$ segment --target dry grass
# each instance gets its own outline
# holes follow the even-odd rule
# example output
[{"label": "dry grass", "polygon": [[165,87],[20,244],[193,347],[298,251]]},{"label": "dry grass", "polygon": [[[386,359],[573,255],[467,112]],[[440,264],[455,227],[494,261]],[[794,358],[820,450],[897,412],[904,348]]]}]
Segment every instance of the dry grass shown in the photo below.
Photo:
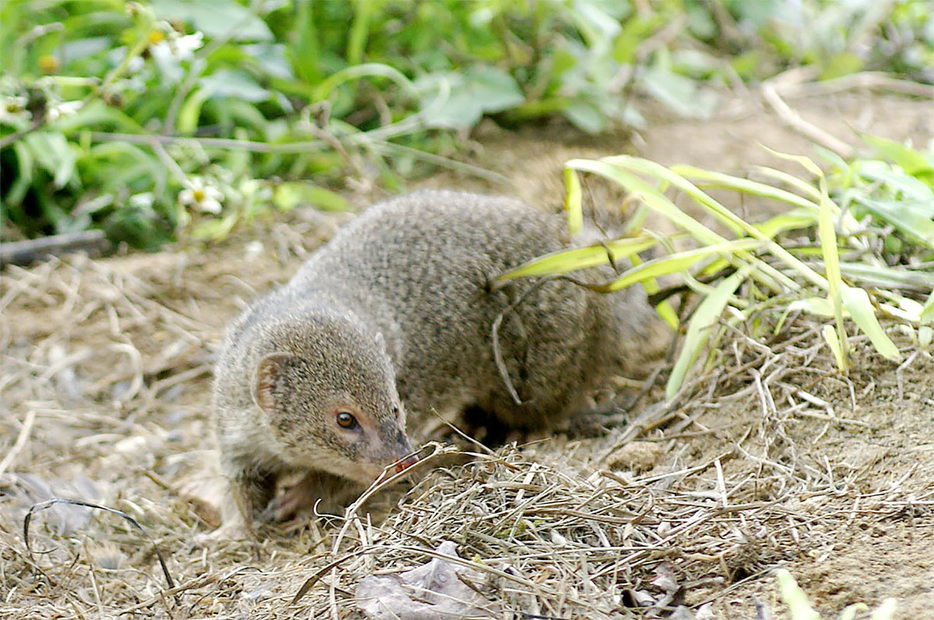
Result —
[{"label": "dry grass", "polygon": [[[355,618],[354,587],[366,575],[407,570],[431,560],[442,540],[454,541],[461,559],[484,575],[475,587],[500,606],[497,618],[601,618],[668,617],[678,605],[689,605],[677,617],[729,616],[738,609],[751,616],[757,592],[761,609],[776,607],[768,574],[776,565],[804,570],[846,552],[840,543],[878,531],[909,530],[917,540],[934,540],[934,458],[930,357],[904,342],[906,362],[900,368],[864,352],[848,378],[836,373],[815,325],[793,317],[773,340],[765,343],[735,329],[717,364],[684,387],[671,405],[654,405],[595,439],[555,438],[451,461],[452,447],[438,448],[420,467],[426,473],[404,496],[396,489],[369,504],[389,510],[382,521],[355,505],[345,518],[263,530],[260,544],[225,540],[202,548],[192,541],[215,526],[209,491],[208,388],[212,343],[241,300],[285,273],[268,260],[257,267],[238,245],[226,257],[168,254],[96,262],[74,258],[4,273],[0,298],[3,408],[0,437],[0,613],[5,619],[139,616],[165,618]],[[33,514],[28,550],[21,531],[28,507],[55,497],[68,497],[118,510],[135,520],[165,555],[171,584],[162,573],[152,543],[121,515],[59,503]],[[247,286],[225,273],[249,273]],[[848,602],[826,596],[825,609]]]}]

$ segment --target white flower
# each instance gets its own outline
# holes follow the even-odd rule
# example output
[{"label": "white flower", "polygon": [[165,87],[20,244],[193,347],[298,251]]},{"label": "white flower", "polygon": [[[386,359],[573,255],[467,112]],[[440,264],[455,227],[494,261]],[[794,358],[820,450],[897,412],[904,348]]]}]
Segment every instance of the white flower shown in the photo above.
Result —
[{"label": "white flower", "polygon": [[178,199],[180,204],[187,207],[196,209],[199,211],[216,215],[221,212],[223,195],[218,189],[212,186],[198,183],[193,183],[190,187],[180,191]]},{"label": "white flower", "polygon": [[25,108],[27,101],[25,97],[21,96],[4,96],[0,102],[0,120],[5,120],[12,123],[17,119],[21,121],[29,119],[30,115]]},{"label": "white flower", "polygon": [[171,35],[149,46],[149,51],[153,59],[160,70],[170,82],[177,83],[183,76],[181,65],[182,61],[191,61],[194,57],[194,52],[203,46],[203,35],[200,31],[190,35],[178,36]]},{"label": "white flower", "polygon": [[174,44],[176,57],[182,60],[191,60],[194,56],[194,52],[202,47],[204,35],[200,32],[196,32],[192,34],[182,36],[175,40],[169,43]]},{"label": "white flower", "polygon": [[130,206],[140,209],[147,209],[152,207],[155,198],[153,192],[141,192],[130,196],[128,202]]},{"label": "white flower", "polygon": [[48,117],[51,122],[62,117],[69,116],[74,114],[83,107],[84,102],[80,100],[62,102],[50,107],[48,113]]}]

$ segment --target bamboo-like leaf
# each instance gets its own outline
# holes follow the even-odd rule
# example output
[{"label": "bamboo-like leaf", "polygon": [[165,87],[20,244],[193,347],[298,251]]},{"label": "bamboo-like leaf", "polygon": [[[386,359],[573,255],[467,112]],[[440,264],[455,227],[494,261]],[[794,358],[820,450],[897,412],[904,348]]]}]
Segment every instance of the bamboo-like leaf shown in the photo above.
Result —
[{"label": "bamboo-like leaf", "polygon": [[838,367],[843,371],[847,371],[849,364],[846,355],[843,350],[840,341],[837,336],[837,332],[832,325],[825,325],[822,329],[821,333],[831,350],[833,354]]},{"label": "bamboo-like leaf", "polygon": [[814,197],[813,201],[786,190],[763,183],[726,174],[707,170],[687,165],[676,165],[670,167],[671,171],[690,179],[699,180],[706,186],[721,188],[775,200],[787,204],[815,211],[819,210],[819,196],[814,187],[790,175],[786,175],[783,180],[796,179],[795,187],[808,188],[805,190]]},{"label": "bamboo-like leaf", "polygon": [[887,598],[882,601],[879,607],[872,611],[870,615],[870,620],[893,620],[897,607],[897,600],[894,598]]},{"label": "bamboo-like leaf", "polygon": [[658,243],[655,239],[646,235],[642,235],[638,237],[609,241],[604,244],[566,250],[550,253],[521,265],[500,275],[495,279],[499,282],[503,282],[521,277],[563,274],[608,263],[610,259],[617,260],[626,258],[650,248]]},{"label": "bamboo-like leaf", "polygon": [[800,310],[812,315],[824,318],[832,318],[835,316],[833,307],[827,299],[822,297],[809,297],[792,301],[789,305],[789,310],[794,311]]},{"label": "bamboo-like leaf", "polygon": [[932,210],[932,203],[928,201],[912,201],[897,200],[881,201],[863,197],[857,197],[856,201],[878,218],[891,224],[904,233],[913,238],[920,239],[929,247],[934,248],[934,224],[931,220],[931,216],[924,212]]},{"label": "bamboo-like leaf", "polygon": [[854,321],[869,338],[876,350],[887,359],[897,360],[901,357],[898,349],[886,334],[876,318],[874,309],[868,295],[864,289],[858,287],[844,286],[841,291],[842,303]]},{"label": "bamboo-like leaf", "polygon": [[816,211],[812,212],[802,209],[796,209],[783,214],[773,217],[762,223],[755,226],[766,238],[773,239],[778,235],[790,230],[803,229],[817,224],[818,220]]},{"label": "bamboo-like leaf", "polygon": [[920,320],[922,324],[926,324],[934,322],[934,292],[933,290],[925,303],[920,315]]},{"label": "bamboo-like leaf", "polygon": [[930,174],[934,173],[934,164],[917,151],[903,144],[883,137],[868,135],[861,135],[863,140],[874,147],[883,156],[898,164],[908,175],[917,176],[925,173]]},{"label": "bamboo-like leaf", "polygon": [[[840,370],[847,370],[848,348],[847,336],[843,319],[843,305],[841,295],[841,291],[844,285],[840,270],[837,238],[834,226],[834,207],[827,194],[825,178],[820,170],[811,161],[804,158],[793,158],[786,156],[792,159],[801,160],[802,165],[818,175],[821,192],[821,206],[818,225],[818,236],[824,261],[825,273],[828,284],[828,299],[833,308],[837,333],[837,344],[840,349],[839,355],[835,352]],[[843,365],[839,364],[843,359]]]},{"label": "bamboo-like leaf", "polygon": [[934,329],[927,325],[922,325],[918,331],[918,341],[921,348],[926,349],[929,347],[934,339]]},{"label": "bamboo-like leaf", "polygon": [[696,362],[703,347],[707,344],[712,329],[722,314],[730,298],[739,286],[747,277],[748,268],[734,274],[720,282],[715,288],[698,306],[688,326],[686,335],[680,352],[666,385],[666,398],[672,398],[680,388],[687,374]]},{"label": "bamboo-like leaf", "polygon": [[565,209],[568,225],[569,234],[572,236],[577,235],[582,229],[583,225],[582,200],[582,193],[580,180],[576,171],[570,168],[563,168],[564,180],[566,188],[565,205]]},{"label": "bamboo-like leaf", "polygon": [[700,261],[711,256],[727,254],[741,250],[753,249],[762,245],[761,241],[746,238],[735,241],[716,244],[674,254],[667,257],[645,262],[626,271],[620,277],[604,287],[596,287],[602,292],[610,292],[620,290],[638,282],[648,279],[681,272]]},{"label": "bamboo-like leaf", "polygon": [[812,209],[816,211],[819,207],[820,194],[819,190],[809,183],[795,176],[783,171],[767,166],[754,166],[753,169],[768,177],[795,188],[799,192],[809,197],[812,202],[807,208]]},{"label": "bamboo-like leaf", "polygon": [[934,289],[934,272],[898,269],[883,265],[851,262],[840,262],[841,272],[849,278],[874,286],[886,289],[914,289],[929,290]]},{"label": "bamboo-like leaf", "polygon": [[[773,254],[813,283],[826,289],[826,282],[824,278],[779,245],[768,239],[755,227],[746,222],[683,177],[656,163],[644,159],[621,155],[600,160],[610,163],[619,168],[625,168],[654,177],[679,189],[732,230],[743,232],[752,237],[768,241],[768,250]],[[766,263],[757,263],[758,273],[793,290],[799,285],[785,276]],[[740,251],[739,256],[749,262],[755,262],[759,260]],[[703,242],[709,242],[699,238]]]},{"label": "bamboo-like leaf", "polygon": [[654,211],[667,218],[680,228],[702,243],[709,244],[724,242],[724,238],[679,209],[673,202],[656,189],[634,174],[625,171],[618,166],[608,162],[611,158],[599,161],[582,159],[572,159],[565,164],[567,168],[593,173],[604,177],[616,183],[635,194],[649,207]]}]

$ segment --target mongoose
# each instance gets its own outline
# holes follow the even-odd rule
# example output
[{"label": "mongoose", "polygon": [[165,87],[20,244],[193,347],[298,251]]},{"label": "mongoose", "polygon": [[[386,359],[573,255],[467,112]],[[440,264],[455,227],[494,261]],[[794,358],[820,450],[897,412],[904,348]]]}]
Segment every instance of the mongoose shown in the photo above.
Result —
[{"label": "mongoose", "polygon": [[[605,377],[635,368],[646,360],[648,344],[658,338],[658,320],[639,287],[604,296],[562,279],[536,284],[525,279],[494,287],[494,276],[540,255],[568,246],[563,218],[537,210],[513,199],[454,192],[421,191],[372,206],[345,227],[301,267],[291,281],[253,303],[228,329],[217,364],[215,386],[216,421],[224,471],[247,511],[260,509],[271,499],[277,477],[287,471],[306,472],[305,480],[286,502],[286,514],[316,498],[372,482],[383,469],[413,451],[405,434],[406,410],[419,427],[433,410],[449,415],[476,407],[509,428],[532,430],[556,426],[587,408],[587,394]],[[494,355],[494,322],[502,363],[498,365]]]}]

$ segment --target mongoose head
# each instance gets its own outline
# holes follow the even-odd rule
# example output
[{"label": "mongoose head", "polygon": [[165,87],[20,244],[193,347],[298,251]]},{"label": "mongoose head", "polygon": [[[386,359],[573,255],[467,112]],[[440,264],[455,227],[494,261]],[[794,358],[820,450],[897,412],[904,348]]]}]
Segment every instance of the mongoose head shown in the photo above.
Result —
[{"label": "mongoose head", "polygon": [[351,315],[333,311],[324,311],[293,321],[287,321],[276,327],[275,350],[259,359],[254,372],[252,390],[254,401],[267,417],[274,439],[282,448],[282,456],[296,467],[321,470],[369,485],[389,466],[394,465],[398,472],[417,461],[405,433],[405,412],[396,388],[394,372],[381,336],[363,325]]}]

